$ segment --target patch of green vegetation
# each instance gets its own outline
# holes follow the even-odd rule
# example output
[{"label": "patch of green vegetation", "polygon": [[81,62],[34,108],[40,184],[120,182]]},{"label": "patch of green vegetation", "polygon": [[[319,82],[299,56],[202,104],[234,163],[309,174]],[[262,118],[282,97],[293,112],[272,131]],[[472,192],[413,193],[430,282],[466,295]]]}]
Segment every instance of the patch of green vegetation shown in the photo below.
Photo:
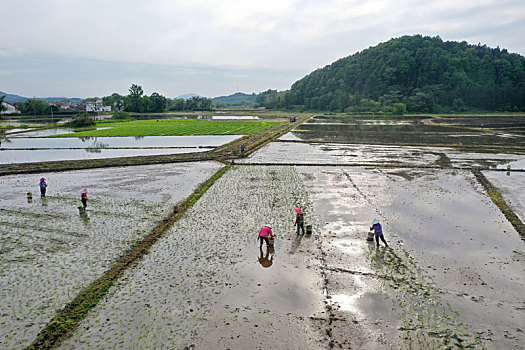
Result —
[{"label": "patch of green vegetation", "polygon": [[438,288],[428,280],[417,264],[408,253],[403,251],[402,254],[398,254],[392,249],[379,249],[371,248],[369,255],[372,266],[376,271],[377,276],[384,280],[392,289],[392,296],[393,304],[400,309],[401,321],[398,330],[405,333],[409,348],[428,349],[474,348],[482,345],[481,340],[466,327],[459,318],[459,313],[440,297]]},{"label": "patch of green vegetation", "polygon": [[116,112],[112,115],[111,119],[115,120],[119,120],[123,121],[124,120],[128,121],[133,120],[133,119],[130,114],[131,113],[125,112]]},{"label": "patch of green vegetation", "polygon": [[237,135],[250,134],[259,131],[272,128],[282,122],[239,121],[219,121],[203,120],[181,119],[160,119],[156,120],[137,120],[125,122],[105,122],[96,124],[101,124],[109,129],[85,131],[69,134],[52,136],[55,137],[106,137],[129,136],[169,136],[192,135]]},{"label": "patch of green vegetation", "polygon": [[64,126],[69,127],[77,128],[90,127],[95,125],[95,122],[93,118],[90,114],[86,112],[81,112],[83,113],[78,113],[73,119],[72,121],[64,124]]}]

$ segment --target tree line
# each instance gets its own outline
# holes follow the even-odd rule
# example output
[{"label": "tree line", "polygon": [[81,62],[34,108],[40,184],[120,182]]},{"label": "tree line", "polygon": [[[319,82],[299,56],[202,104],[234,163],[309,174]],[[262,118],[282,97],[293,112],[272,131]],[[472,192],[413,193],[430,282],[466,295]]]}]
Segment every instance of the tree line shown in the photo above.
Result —
[{"label": "tree line", "polygon": [[160,113],[168,111],[204,111],[211,110],[212,106],[212,100],[208,98],[196,96],[189,99],[170,99],[154,91],[150,96],[145,95],[141,85],[132,84],[128,91],[130,92],[127,96],[123,96],[117,93],[102,98],[104,105],[109,106],[116,110],[120,110],[128,112],[143,113]]},{"label": "tree line", "polygon": [[[115,93],[101,98],[103,105],[112,107],[112,110],[139,113],[161,113],[169,111],[206,111],[211,110],[213,102],[211,99],[203,97],[193,97],[189,99],[170,99],[154,91],[150,96],[144,94],[142,86],[134,84],[133,83],[129,89],[129,94],[125,96]],[[42,100],[34,99],[28,99],[27,101],[19,102],[17,105],[20,112],[24,114],[49,115],[52,110],[55,114],[59,112],[59,107]]]}]

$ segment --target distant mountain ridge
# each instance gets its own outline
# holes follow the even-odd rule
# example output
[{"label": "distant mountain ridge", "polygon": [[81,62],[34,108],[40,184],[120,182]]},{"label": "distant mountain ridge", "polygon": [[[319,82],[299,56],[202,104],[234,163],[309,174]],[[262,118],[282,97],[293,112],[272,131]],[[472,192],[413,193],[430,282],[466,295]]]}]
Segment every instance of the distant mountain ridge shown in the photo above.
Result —
[{"label": "distant mountain ridge", "polygon": [[187,94],[180,95],[174,98],[177,99],[182,99],[187,100],[193,97],[204,97],[204,96],[194,93],[189,93]]},{"label": "distant mountain ridge", "polygon": [[[4,101],[7,102],[13,103],[24,102],[30,99],[33,99],[33,97],[29,97],[31,98],[20,96],[15,94],[11,94],[4,92],[0,91],[0,96],[5,95],[6,95]],[[40,100],[47,102],[62,102],[66,100],[70,100],[74,102],[78,103],[82,102],[83,99],[79,98],[57,97],[35,97],[35,99]]]},{"label": "distant mountain ridge", "polygon": [[240,93],[242,92],[238,92],[228,96],[221,96],[213,98],[211,99],[214,101],[226,104],[238,105],[247,104],[252,104],[255,102],[258,95],[254,93],[250,94]]}]

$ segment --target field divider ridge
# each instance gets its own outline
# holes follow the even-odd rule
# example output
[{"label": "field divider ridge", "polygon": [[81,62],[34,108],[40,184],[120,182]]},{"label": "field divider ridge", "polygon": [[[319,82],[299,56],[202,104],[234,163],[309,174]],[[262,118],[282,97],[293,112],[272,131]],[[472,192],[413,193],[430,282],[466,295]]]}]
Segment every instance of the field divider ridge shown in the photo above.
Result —
[{"label": "field divider ridge", "polygon": [[499,208],[506,218],[516,230],[520,236],[523,241],[525,241],[525,225],[508,205],[499,191],[484,175],[481,170],[477,169],[473,169],[472,171],[477,180],[483,187],[494,204]]}]

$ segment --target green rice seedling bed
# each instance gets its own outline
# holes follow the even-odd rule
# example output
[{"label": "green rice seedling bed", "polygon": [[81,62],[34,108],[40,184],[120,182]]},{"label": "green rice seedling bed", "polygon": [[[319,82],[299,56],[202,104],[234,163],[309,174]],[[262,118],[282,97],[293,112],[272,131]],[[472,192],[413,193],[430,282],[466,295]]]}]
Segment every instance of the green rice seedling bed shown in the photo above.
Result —
[{"label": "green rice seedling bed", "polygon": [[161,119],[157,120],[137,120],[126,122],[103,123],[99,125],[105,128],[100,130],[87,130],[65,135],[56,135],[52,137],[108,137],[131,136],[173,136],[196,135],[243,135],[252,133],[267,129],[271,129],[282,122],[237,121],[221,121],[199,120],[177,119]]}]

